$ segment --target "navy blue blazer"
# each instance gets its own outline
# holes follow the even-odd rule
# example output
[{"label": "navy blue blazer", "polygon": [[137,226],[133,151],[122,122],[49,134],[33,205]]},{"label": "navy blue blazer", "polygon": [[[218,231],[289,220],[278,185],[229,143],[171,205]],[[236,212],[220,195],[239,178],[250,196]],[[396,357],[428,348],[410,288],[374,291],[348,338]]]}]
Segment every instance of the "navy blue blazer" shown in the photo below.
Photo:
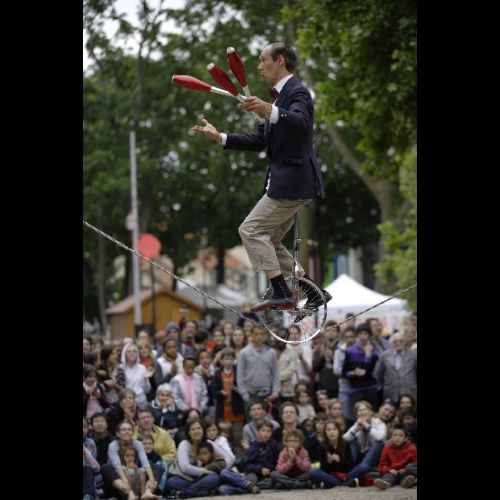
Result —
[{"label": "navy blue blazer", "polygon": [[275,104],[278,108],[279,118],[277,123],[271,125],[268,117],[257,129],[255,133],[249,134],[228,134],[225,149],[240,150],[261,151],[267,148],[267,154],[269,161],[264,187],[265,193],[269,176],[271,177],[269,189],[267,193],[269,197],[279,199],[308,199],[318,196],[325,197],[323,182],[321,172],[313,151],[313,117],[314,109],[310,92],[293,76],[285,84],[281,91]]}]

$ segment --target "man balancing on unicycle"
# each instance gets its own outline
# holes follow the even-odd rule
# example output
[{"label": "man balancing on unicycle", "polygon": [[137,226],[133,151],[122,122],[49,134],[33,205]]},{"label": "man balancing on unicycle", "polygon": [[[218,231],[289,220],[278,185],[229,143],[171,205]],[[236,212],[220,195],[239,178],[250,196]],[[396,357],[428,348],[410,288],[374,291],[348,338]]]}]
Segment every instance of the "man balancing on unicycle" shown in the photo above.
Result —
[{"label": "man balancing on unicycle", "polygon": [[[222,144],[224,149],[258,151],[266,149],[269,162],[263,195],[239,228],[239,233],[255,271],[264,271],[271,282],[273,293],[269,298],[253,306],[251,310],[255,312],[273,308],[287,309],[296,306],[295,299],[285,280],[294,268],[293,257],[281,241],[294,223],[294,216],[316,196],[325,196],[321,172],[313,151],[313,116],[314,108],[310,92],[292,75],[296,65],[296,53],[287,44],[279,42],[268,45],[260,53],[258,69],[261,76],[271,89],[272,102],[266,102],[255,96],[248,97],[240,106],[247,111],[264,115],[265,121],[252,134],[227,134],[218,132],[214,126],[204,119],[191,129]],[[307,298],[304,309],[317,309],[332,298],[325,289],[318,295],[318,285],[311,286],[312,281],[305,273],[302,267],[298,264],[297,275],[307,279],[298,281]]]}]

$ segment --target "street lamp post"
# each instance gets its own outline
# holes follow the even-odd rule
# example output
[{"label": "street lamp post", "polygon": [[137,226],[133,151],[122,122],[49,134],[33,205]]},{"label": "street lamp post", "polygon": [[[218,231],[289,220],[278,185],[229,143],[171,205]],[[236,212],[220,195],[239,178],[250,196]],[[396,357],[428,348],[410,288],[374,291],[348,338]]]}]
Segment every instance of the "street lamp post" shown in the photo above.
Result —
[{"label": "street lamp post", "polygon": [[[132,227],[132,248],[136,253],[138,250],[139,228],[137,198],[137,179],[136,156],[136,143],[135,130],[130,131],[130,167],[131,189],[131,210],[130,227]],[[134,324],[137,329],[142,323],[142,319],[140,299],[140,264],[138,255],[132,255],[133,271],[133,284],[134,306]]]}]

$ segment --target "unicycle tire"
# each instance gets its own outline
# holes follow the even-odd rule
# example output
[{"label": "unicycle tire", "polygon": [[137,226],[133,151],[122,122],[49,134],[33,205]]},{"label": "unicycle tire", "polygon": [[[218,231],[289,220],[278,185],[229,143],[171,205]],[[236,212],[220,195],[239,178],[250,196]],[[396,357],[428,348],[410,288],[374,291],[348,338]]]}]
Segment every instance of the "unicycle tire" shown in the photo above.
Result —
[{"label": "unicycle tire", "polygon": [[[321,289],[313,282],[307,278],[297,277],[295,285],[295,308],[285,310],[278,308],[273,308],[260,312],[262,320],[261,323],[268,333],[274,337],[277,341],[293,344],[298,344],[310,341],[322,332],[327,318],[327,307],[324,300],[324,295]],[[296,325],[300,327],[302,337],[298,340],[288,340],[288,328],[292,325]],[[322,303],[317,309],[309,309],[303,308],[310,297],[315,301]],[[268,287],[263,297],[263,300],[270,299],[273,293],[272,287]],[[301,284],[305,284],[309,286],[309,298],[302,289]]]}]

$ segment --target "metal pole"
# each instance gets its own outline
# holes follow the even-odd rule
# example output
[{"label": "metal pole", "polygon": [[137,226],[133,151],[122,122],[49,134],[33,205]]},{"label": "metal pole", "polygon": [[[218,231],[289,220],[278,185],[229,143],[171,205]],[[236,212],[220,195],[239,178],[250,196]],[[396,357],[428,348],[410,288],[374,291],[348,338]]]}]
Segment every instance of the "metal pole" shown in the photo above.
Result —
[{"label": "metal pole", "polygon": [[152,264],[150,264],[150,271],[151,283],[152,295],[151,294],[152,301],[152,321],[153,329],[152,334],[153,336],[156,332],[156,306],[155,287],[154,268]]},{"label": "metal pole", "polygon": [[[137,200],[136,148],[135,132],[133,129],[130,133],[130,157],[131,195],[131,203],[133,224],[132,237],[132,247],[134,251],[138,252],[139,226]],[[136,328],[142,324],[142,320],[140,296],[140,267],[139,257],[135,253],[132,257],[133,269],[133,284],[134,306],[134,324]]]}]

